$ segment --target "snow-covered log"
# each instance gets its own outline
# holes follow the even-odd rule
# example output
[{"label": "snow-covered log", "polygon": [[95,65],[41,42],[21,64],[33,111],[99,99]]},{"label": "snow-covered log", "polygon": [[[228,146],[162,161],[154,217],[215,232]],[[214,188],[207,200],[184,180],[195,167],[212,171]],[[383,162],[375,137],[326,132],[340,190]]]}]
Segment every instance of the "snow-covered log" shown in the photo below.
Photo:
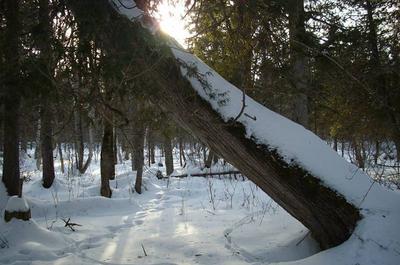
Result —
[{"label": "snow-covered log", "polygon": [[384,209],[388,211],[393,210],[394,195],[373,182],[365,173],[339,156],[323,141],[314,134],[301,126],[269,110],[249,97],[242,94],[241,90],[233,86],[195,56],[185,51],[171,39],[161,34],[146,18],[133,1],[123,0],[110,1],[111,5],[120,15],[105,7],[107,0],[69,0],[78,17],[81,10],[91,9],[94,15],[93,22],[97,27],[96,33],[104,33],[99,40],[111,42],[116,40],[106,40],[117,31],[123,36],[132,35],[131,43],[114,43],[120,47],[113,50],[129,49],[133,52],[139,49],[144,52],[132,62],[143,70],[141,76],[147,78],[149,84],[153,89],[148,97],[159,106],[177,122],[205,143],[213,150],[232,164],[309,229],[322,248],[327,248],[338,245],[350,237],[361,218],[381,218],[378,213]]}]

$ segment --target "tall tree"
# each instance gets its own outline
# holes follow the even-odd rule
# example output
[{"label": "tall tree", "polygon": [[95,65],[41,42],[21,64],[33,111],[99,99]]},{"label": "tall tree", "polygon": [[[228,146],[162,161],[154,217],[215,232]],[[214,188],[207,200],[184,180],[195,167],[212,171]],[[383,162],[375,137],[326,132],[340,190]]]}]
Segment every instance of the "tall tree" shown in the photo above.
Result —
[{"label": "tall tree", "polygon": [[41,82],[40,97],[41,101],[40,110],[40,134],[42,163],[42,179],[43,187],[47,188],[51,187],[55,177],[53,155],[53,144],[52,115],[50,96],[53,92],[54,87],[53,86],[53,53],[51,45],[52,41],[52,34],[49,4],[49,0],[39,0],[39,21],[37,41],[38,47],[40,51],[39,66],[39,74]]},{"label": "tall tree", "polygon": [[140,123],[142,122],[138,122],[133,125],[135,127],[133,130],[134,135],[133,138],[133,144],[134,146],[133,157],[136,170],[135,191],[140,194],[142,193],[142,181],[144,162],[144,149],[145,129],[144,124]]},{"label": "tall tree", "polygon": [[295,97],[293,101],[294,105],[293,110],[293,120],[307,128],[309,119],[308,106],[308,98],[307,98],[309,87],[307,73],[308,75],[308,60],[304,51],[307,44],[305,26],[305,21],[304,0],[291,0],[286,2],[286,6],[289,14],[289,25],[290,49],[292,81],[295,89]]},{"label": "tall tree", "polygon": [[19,12],[20,4],[20,0],[7,0],[3,2],[4,6],[4,14],[6,22],[4,46],[4,61],[5,69],[4,78],[5,80],[3,85],[5,90],[4,99],[4,121],[3,125],[4,135],[4,147],[3,172],[2,179],[10,196],[15,195],[21,195],[19,159],[19,124],[21,95],[20,70],[20,48],[21,44],[20,40],[21,26]]},{"label": "tall tree", "polygon": [[107,119],[103,119],[103,135],[101,149],[100,167],[101,175],[101,187],[100,192],[101,196],[110,198],[112,196],[112,192],[109,185],[109,180],[115,178],[115,166],[114,162],[113,141],[113,127],[111,123]]}]

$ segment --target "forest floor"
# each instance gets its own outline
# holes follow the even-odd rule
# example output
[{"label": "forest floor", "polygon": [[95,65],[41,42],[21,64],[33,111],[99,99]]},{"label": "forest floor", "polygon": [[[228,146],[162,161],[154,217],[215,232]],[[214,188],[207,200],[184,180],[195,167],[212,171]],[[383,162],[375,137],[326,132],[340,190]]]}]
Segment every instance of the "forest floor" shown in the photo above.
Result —
[{"label": "forest floor", "polygon": [[[59,172],[59,161],[56,160],[57,177],[53,187],[48,190],[41,187],[41,172],[35,169],[35,161],[28,157],[24,161],[23,172],[30,178],[24,185],[24,196],[31,208],[33,218],[28,222],[16,221],[6,224],[0,219],[0,264],[111,264],[151,264],[164,265],[183,264],[267,264],[302,260],[302,264],[323,264],[324,257],[328,256],[333,264],[355,264],[346,255],[340,256],[341,250],[320,252],[316,243],[309,235],[307,229],[287,213],[251,182],[243,179],[190,177],[158,180],[155,176],[155,171],[165,169],[155,164],[145,169],[143,194],[132,193],[136,173],[130,170],[130,160],[116,166],[116,179],[110,182],[113,192],[113,199],[99,197],[100,175],[98,160],[93,162],[86,174],[80,175]],[[72,226],[74,231],[64,225],[68,218],[70,223],[76,223],[81,226]],[[176,160],[177,175],[184,171]],[[354,242],[347,246],[353,248],[360,248],[359,244]],[[368,244],[361,242],[365,251],[371,250]],[[354,250],[354,255],[365,255],[363,251]],[[396,264],[392,257],[387,264]],[[221,165],[211,170],[223,170]],[[389,249],[400,247],[398,242]],[[377,261],[371,260],[370,264],[381,264]],[[191,167],[189,171],[195,172],[197,168]]]},{"label": "forest floor", "polygon": [[[14,221],[10,224],[0,223],[0,243],[3,247],[0,251],[0,264],[231,264],[266,263],[302,259],[319,251],[316,243],[307,234],[307,229],[283,210],[251,182],[226,178],[222,179],[195,177],[158,180],[153,173],[164,168],[156,164],[145,170],[143,194],[131,193],[135,178],[128,161],[117,165],[117,178],[110,183],[113,190],[113,199],[99,197],[99,164],[94,162],[86,174],[70,176],[58,172],[55,184],[50,190],[42,189],[40,171],[34,170],[34,160],[25,162],[25,173],[29,173],[30,181],[24,183],[24,195],[32,209],[32,220],[28,222]],[[71,222],[82,226],[73,226],[74,231],[64,225],[69,218]],[[175,163],[176,169],[180,171],[179,164]]]}]

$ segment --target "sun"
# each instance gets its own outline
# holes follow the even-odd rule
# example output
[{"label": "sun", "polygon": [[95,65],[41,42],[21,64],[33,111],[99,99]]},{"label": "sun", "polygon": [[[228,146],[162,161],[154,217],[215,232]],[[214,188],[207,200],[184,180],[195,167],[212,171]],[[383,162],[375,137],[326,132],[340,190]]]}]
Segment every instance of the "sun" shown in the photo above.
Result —
[{"label": "sun", "polygon": [[158,5],[158,11],[156,15],[159,21],[161,30],[173,37],[183,46],[186,47],[186,40],[190,35],[188,31],[185,27],[187,25],[187,21],[181,18],[185,15],[185,10],[184,1],[179,1],[175,4],[168,3],[168,1],[164,1]]}]

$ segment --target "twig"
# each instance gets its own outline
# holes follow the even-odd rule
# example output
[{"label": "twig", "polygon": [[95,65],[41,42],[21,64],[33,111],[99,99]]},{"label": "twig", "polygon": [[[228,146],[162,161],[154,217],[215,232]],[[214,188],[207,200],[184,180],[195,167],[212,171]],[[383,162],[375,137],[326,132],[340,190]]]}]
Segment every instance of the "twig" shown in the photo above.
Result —
[{"label": "twig", "polygon": [[69,228],[73,231],[75,232],[76,230],[72,227],[77,226],[83,226],[77,223],[74,223],[70,222],[71,218],[68,218],[68,220],[62,219],[60,220],[64,221],[65,225],[64,227],[68,227]]},{"label": "twig", "polygon": [[143,244],[141,244],[141,246],[145,256],[148,256]]}]

